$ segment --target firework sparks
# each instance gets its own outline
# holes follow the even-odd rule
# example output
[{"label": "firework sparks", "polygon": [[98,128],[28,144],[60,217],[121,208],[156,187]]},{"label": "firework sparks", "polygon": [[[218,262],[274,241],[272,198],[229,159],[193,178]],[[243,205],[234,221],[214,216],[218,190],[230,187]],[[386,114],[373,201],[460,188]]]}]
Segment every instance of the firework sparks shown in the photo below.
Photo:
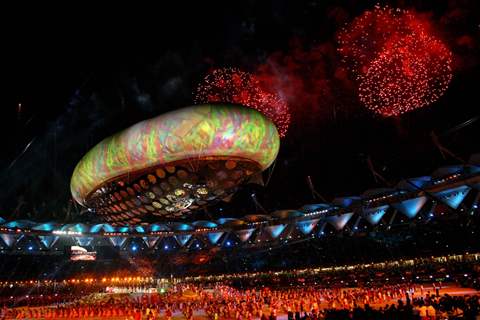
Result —
[{"label": "firework sparks", "polygon": [[276,94],[269,92],[263,88],[258,80],[254,75],[235,68],[223,68],[221,69],[216,69],[209,73],[203,80],[198,87],[194,99],[195,103],[226,102],[240,104],[254,109],[262,113],[276,124],[280,137],[286,136],[291,119],[291,116],[286,101]]},{"label": "firework sparks", "polygon": [[451,62],[451,53],[441,42],[425,34],[413,34],[407,37],[395,41],[384,50],[377,59],[373,60],[365,75],[360,76],[359,97],[366,107],[376,113],[386,116],[397,116],[406,112],[429,105],[437,100],[446,91],[452,77]]},{"label": "firework sparks", "polygon": [[429,105],[437,100],[447,89],[452,77],[452,55],[449,49],[438,39],[431,35],[431,25],[415,13],[405,10],[377,6],[372,10],[367,11],[342,30],[338,36],[339,52],[359,83],[359,98],[368,109],[383,116],[397,116],[406,112]]}]

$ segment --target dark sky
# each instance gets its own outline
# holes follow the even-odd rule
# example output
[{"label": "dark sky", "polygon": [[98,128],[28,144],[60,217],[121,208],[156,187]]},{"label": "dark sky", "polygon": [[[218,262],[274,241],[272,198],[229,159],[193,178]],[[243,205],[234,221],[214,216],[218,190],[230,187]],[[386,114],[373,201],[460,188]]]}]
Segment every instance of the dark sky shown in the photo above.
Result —
[{"label": "dark sky", "polygon": [[[372,1],[318,1],[270,1],[176,2],[174,7],[146,8],[112,8],[106,11],[94,7],[74,8],[64,12],[43,7],[6,11],[1,30],[1,74],[3,87],[0,129],[4,142],[0,159],[0,210],[3,217],[28,217],[37,219],[62,218],[70,205],[69,182],[74,166],[81,156],[103,138],[136,122],[192,103],[192,91],[210,68],[230,66],[252,71],[273,56],[292,57],[308,70],[322,63],[322,78],[330,87],[328,103],[317,105],[315,115],[306,118],[308,107],[301,99],[290,105],[294,121],[287,137],[283,140],[280,154],[267,188],[258,190],[258,199],[267,210],[298,207],[307,202],[313,202],[305,178],[310,174],[319,193],[329,201],[337,196],[358,194],[367,189],[386,186],[374,181],[365,160],[370,156],[377,169],[392,184],[405,177],[428,174],[438,166],[454,163],[452,158],[443,159],[431,141],[430,132],[435,131],[445,145],[464,159],[479,150],[480,121],[452,130],[458,125],[478,116],[479,44],[479,1],[389,1],[390,6],[411,9],[428,16],[438,33],[454,53],[454,77],[445,95],[431,106],[397,118],[380,118],[365,110],[356,97],[355,88],[338,85],[334,76],[341,64],[336,52],[335,33],[344,25],[376,3]],[[241,192],[231,206],[247,211],[256,209]],[[322,48],[321,60],[311,58],[315,48]],[[303,81],[310,81],[306,70]]]}]

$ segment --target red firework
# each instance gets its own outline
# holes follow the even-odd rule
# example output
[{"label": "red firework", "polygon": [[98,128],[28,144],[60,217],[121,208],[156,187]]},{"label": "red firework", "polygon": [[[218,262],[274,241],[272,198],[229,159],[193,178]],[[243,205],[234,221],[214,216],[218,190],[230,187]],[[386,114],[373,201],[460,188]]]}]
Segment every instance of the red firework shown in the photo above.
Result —
[{"label": "red firework", "polygon": [[269,92],[262,88],[257,78],[253,75],[235,68],[223,68],[214,70],[205,77],[198,87],[194,99],[195,103],[201,103],[222,102],[240,104],[254,109],[262,113],[275,124],[281,137],[285,136],[288,130],[290,124],[291,118],[287,104],[279,95]]},{"label": "red firework", "polygon": [[431,35],[431,25],[420,16],[409,11],[376,6],[373,10],[367,11],[340,32],[338,37],[340,53],[359,83],[359,97],[368,109],[384,116],[395,116],[430,104],[437,100],[446,90],[452,77],[452,55],[448,48],[442,42]]},{"label": "red firework", "polygon": [[378,114],[385,116],[396,116],[409,111],[426,106],[436,101],[446,90],[452,77],[451,63],[452,57],[451,53],[443,43],[425,34],[421,33],[408,36],[400,39],[396,39],[387,45],[384,51],[375,59],[371,63],[366,73],[360,77],[359,94],[360,99],[367,108]]},{"label": "red firework", "polygon": [[395,10],[389,7],[381,7],[377,5],[373,10],[367,10],[360,16],[356,18],[338,33],[338,50],[342,57],[345,63],[349,68],[351,72],[358,76],[366,72],[371,61],[383,50],[384,44],[390,40],[392,36],[409,33],[408,26],[404,21],[405,11],[401,10]]}]

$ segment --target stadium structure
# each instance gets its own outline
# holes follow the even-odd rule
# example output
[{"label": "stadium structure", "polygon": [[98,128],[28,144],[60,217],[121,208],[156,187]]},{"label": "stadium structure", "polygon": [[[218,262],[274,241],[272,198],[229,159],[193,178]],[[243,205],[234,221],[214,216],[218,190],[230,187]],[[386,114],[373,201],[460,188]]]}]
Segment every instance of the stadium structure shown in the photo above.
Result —
[{"label": "stadium structure", "polygon": [[104,222],[96,224],[73,223],[69,224],[62,224],[54,222],[35,222],[27,220],[1,221],[0,232],[1,243],[0,249],[3,253],[20,254],[54,254],[63,253],[64,248],[76,245],[87,247],[108,246],[121,251],[130,252],[139,250],[164,252],[197,250],[200,244],[202,248],[257,247],[299,240],[325,237],[331,234],[344,233],[350,235],[366,233],[380,228],[384,230],[419,221],[426,223],[437,217],[452,215],[472,215],[478,212],[478,201],[480,197],[480,153],[471,157],[469,163],[438,168],[431,175],[401,180],[394,188],[371,189],[358,196],[340,197],[336,198],[330,203],[307,204],[296,210],[279,210],[267,215],[247,215],[241,218],[220,217],[213,221],[167,221],[160,223],[150,223],[144,222],[136,224],[114,225]]}]

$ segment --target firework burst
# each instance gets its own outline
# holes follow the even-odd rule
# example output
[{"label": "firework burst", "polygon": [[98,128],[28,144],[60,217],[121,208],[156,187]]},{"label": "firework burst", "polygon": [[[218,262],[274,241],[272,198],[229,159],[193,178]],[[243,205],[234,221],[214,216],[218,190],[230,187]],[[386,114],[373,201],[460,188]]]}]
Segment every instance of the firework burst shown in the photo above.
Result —
[{"label": "firework burst", "polygon": [[240,70],[236,68],[224,68],[220,69],[215,69],[206,76],[197,88],[194,98],[195,103],[201,103],[224,102],[240,104],[254,109],[262,113],[276,124],[280,137],[286,136],[291,119],[287,103],[282,97],[263,88],[257,78],[252,74]]},{"label": "firework burst", "polygon": [[423,33],[415,34],[399,39],[395,39],[392,44],[387,44],[385,50],[375,59],[371,63],[366,73],[360,77],[359,97],[366,107],[376,113],[385,116],[397,116],[406,112],[429,105],[437,100],[447,89],[452,77],[451,62],[451,52],[439,41]]},{"label": "firework burst", "polygon": [[429,105],[437,100],[447,89],[452,77],[452,54],[444,43],[432,35],[432,26],[423,18],[411,11],[377,6],[372,10],[368,10],[341,31],[338,36],[339,46],[338,50],[344,61],[359,83],[359,98],[368,109],[383,116],[397,116],[406,112]]}]

